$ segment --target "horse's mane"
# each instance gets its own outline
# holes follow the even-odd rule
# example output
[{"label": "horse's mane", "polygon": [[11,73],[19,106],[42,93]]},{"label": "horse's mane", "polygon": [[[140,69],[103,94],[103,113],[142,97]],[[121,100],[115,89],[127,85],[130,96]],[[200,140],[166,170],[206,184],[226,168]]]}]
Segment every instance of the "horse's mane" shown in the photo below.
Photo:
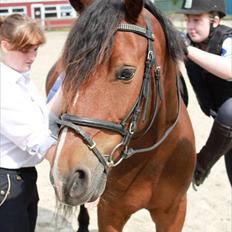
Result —
[{"label": "horse's mane", "polygon": [[[125,11],[122,1],[114,0],[96,0],[84,10],[74,24],[70,32],[66,41],[62,57],[63,66],[66,74],[64,79],[63,86],[66,97],[73,97],[78,88],[94,71],[97,65],[101,64],[106,59],[110,56],[114,35],[120,22],[125,18]],[[177,38],[176,33],[169,20],[148,0],[146,3],[146,8],[158,19],[162,26],[166,37],[168,49],[171,56],[175,63],[179,59],[180,59],[183,53],[179,43],[176,38]]]},{"label": "horse's mane", "polygon": [[166,38],[168,50],[171,57],[174,62],[176,63],[180,60],[183,60],[184,56],[184,45],[181,41],[179,35],[178,37],[178,32],[176,28],[175,28],[170,20],[156,7],[155,6],[151,1],[147,0],[145,4],[145,8],[147,9],[157,18],[161,25],[164,31]]},{"label": "horse's mane", "polygon": [[81,83],[87,79],[94,70],[97,65],[103,62],[104,58],[109,56],[113,41],[113,36],[119,24],[124,17],[124,7],[121,1],[115,0],[95,0],[88,8],[81,13],[79,18],[77,19],[68,36],[62,57],[64,69],[66,73],[63,85],[64,89],[67,89],[69,93],[73,90],[77,90]]}]

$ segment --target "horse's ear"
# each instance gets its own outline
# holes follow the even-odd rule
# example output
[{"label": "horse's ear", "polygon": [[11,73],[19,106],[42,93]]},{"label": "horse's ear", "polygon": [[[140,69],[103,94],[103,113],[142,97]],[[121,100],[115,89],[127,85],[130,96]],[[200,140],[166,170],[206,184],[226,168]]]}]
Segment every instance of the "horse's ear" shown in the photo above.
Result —
[{"label": "horse's ear", "polygon": [[144,0],[124,0],[125,7],[126,11],[126,18],[128,21],[133,23],[137,22],[138,17],[141,12],[143,8],[144,2]]},{"label": "horse's ear", "polygon": [[79,13],[83,10],[89,5],[91,4],[93,0],[69,0],[72,7]]}]

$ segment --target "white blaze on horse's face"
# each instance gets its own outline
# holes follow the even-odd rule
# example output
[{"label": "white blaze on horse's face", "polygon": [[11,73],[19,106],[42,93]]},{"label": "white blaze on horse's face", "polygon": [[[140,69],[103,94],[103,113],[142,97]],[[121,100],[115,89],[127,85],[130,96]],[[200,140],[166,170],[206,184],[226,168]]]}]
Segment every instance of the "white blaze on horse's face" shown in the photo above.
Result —
[{"label": "white blaze on horse's face", "polygon": [[79,96],[79,93],[78,91],[74,99],[73,104],[73,108],[76,104]]},{"label": "white blaze on horse's face", "polygon": [[[63,201],[63,186],[62,175],[60,172],[59,163],[62,152],[63,147],[65,142],[68,130],[68,128],[64,128],[61,133],[61,134],[58,145],[57,144],[57,149],[51,173],[53,178],[54,184],[55,190],[56,188],[57,195],[60,201]],[[73,107],[76,104],[79,96],[79,92],[77,92],[73,102]]]},{"label": "white blaze on horse's face", "polygon": [[62,149],[65,141],[68,129],[66,128],[64,128],[61,133],[61,134],[58,145],[57,144],[57,149],[55,157],[53,166],[51,171],[54,183],[54,186],[56,190],[56,192],[60,201],[64,200],[63,199],[63,193],[62,189],[63,187],[62,176],[59,172],[59,161],[61,154]]}]

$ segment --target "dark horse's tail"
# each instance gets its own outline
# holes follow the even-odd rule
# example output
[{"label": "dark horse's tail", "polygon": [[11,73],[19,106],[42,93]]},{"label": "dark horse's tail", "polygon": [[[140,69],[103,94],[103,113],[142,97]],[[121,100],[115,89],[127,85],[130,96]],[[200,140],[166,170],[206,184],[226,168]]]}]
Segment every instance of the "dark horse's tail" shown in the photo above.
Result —
[{"label": "dark horse's tail", "polygon": [[161,25],[164,31],[166,37],[167,45],[169,53],[173,60],[173,61],[177,62],[179,60],[183,60],[184,56],[184,52],[183,43],[182,44],[180,40],[177,31],[171,22],[150,0],[146,0],[145,3],[145,8],[148,10],[157,18]]}]

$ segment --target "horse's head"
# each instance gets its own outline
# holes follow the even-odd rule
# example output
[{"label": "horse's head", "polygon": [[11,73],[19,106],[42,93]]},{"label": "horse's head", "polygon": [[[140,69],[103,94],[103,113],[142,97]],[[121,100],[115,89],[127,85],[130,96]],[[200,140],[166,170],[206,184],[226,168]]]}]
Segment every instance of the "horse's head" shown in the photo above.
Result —
[{"label": "horse's head", "polygon": [[[153,116],[152,112],[158,110],[154,99],[158,101],[161,96],[162,88],[158,81],[154,90],[156,79],[159,79],[160,69],[158,64],[164,64],[166,57],[158,54],[168,53],[165,42],[165,37],[160,25],[150,13],[144,9],[142,0],[129,0],[125,1],[115,0],[95,0],[84,11],[83,8],[91,1],[71,1],[76,10],[81,10],[80,16],[71,30],[67,39],[62,57],[65,74],[63,85],[63,91],[66,104],[66,112],[60,120],[61,127],[56,154],[51,171],[51,177],[60,200],[68,204],[76,205],[95,200],[103,193],[107,178],[107,173],[110,167],[115,166],[123,159],[130,155],[129,145],[134,134],[143,134],[152,126],[148,122]],[[154,39],[162,42],[154,43]],[[155,36],[153,33],[156,27]]]}]

